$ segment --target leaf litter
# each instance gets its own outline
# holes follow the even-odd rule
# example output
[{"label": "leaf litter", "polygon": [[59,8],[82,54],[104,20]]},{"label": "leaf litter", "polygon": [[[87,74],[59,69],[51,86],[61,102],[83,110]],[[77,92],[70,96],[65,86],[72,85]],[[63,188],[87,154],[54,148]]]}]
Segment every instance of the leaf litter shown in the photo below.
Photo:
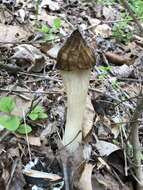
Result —
[{"label": "leaf litter", "polygon": [[[14,97],[16,103],[16,107],[11,114],[21,116],[24,122],[28,123],[32,128],[31,134],[20,135],[15,132],[8,131],[5,129],[1,129],[0,148],[0,186],[3,190],[26,189],[63,189],[67,190],[77,188],[81,190],[120,189],[133,189],[133,184],[135,180],[131,174],[132,170],[130,163],[132,158],[132,145],[127,143],[130,129],[129,129],[132,113],[135,108],[137,99],[142,86],[142,38],[134,34],[133,39],[129,44],[121,43],[114,39],[112,29],[114,24],[118,20],[122,19],[120,11],[125,9],[122,6],[116,3],[112,5],[104,5],[96,2],[80,1],[73,0],[65,1],[61,0],[51,1],[40,1],[34,2],[30,0],[24,1],[19,0],[17,1],[2,1],[0,5],[0,92],[0,96],[10,96]],[[65,147],[61,144],[66,120],[66,106],[67,100],[62,81],[59,72],[55,70],[56,59],[59,50],[66,38],[77,26],[82,30],[84,36],[96,55],[96,65],[93,69],[88,94],[88,98],[83,125],[84,131],[82,144],[76,152],[72,155],[67,152]],[[47,115],[47,118],[31,121],[27,114],[32,105],[32,101],[43,107]],[[34,177],[33,171],[40,174],[47,174],[59,176],[60,181],[44,180],[44,177],[38,177],[35,182],[32,178],[26,178],[23,171],[26,167],[28,163],[31,164],[31,176]],[[60,18],[62,25],[61,29],[53,30],[53,19]],[[50,33],[39,31],[39,27],[45,26],[50,29]],[[140,125],[140,136],[142,139],[142,119]],[[135,28],[134,23],[131,26]],[[23,109],[25,113],[23,117]]]}]

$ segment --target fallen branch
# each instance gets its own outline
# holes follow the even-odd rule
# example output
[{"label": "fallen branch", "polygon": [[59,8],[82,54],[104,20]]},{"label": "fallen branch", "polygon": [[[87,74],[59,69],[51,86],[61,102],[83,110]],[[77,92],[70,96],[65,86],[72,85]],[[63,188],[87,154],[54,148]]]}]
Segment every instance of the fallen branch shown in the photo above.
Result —
[{"label": "fallen branch", "polygon": [[22,93],[26,94],[24,93],[31,94],[29,93],[36,94],[44,94],[42,95],[51,94],[60,94],[64,92],[60,91],[51,91],[47,92],[41,91],[42,92],[38,91],[34,91],[22,90],[14,90],[2,89],[1,87],[0,92],[5,92],[18,93]]},{"label": "fallen branch", "polygon": [[[135,170],[136,178],[138,179],[137,184],[137,190],[143,190],[143,168],[141,163],[142,161],[141,154],[141,150],[140,146],[138,130],[139,128],[139,123],[135,123],[131,122],[130,125],[131,132],[130,139],[131,143],[133,147],[133,156],[135,165],[134,170]],[[131,120],[132,121],[138,120],[138,119],[143,111],[143,95],[141,99],[140,97],[137,101],[137,105],[135,110],[133,114],[133,116]]]}]

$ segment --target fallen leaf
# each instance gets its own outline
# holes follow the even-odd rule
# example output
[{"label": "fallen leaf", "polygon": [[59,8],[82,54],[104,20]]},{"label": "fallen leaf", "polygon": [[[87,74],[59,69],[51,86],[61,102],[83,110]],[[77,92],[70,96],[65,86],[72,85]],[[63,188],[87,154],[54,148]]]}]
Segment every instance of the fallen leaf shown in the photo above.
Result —
[{"label": "fallen leaf", "polygon": [[84,167],[84,169],[79,180],[78,186],[79,190],[92,190],[92,182],[91,181],[92,171],[94,167],[92,164],[88,163],[86,163]]},{"label": "fallen leaf", "polygon": [[26,41],[30,35],[31,35],[29,31],[26,31],[26,29],[22,27],[18,26],[7,25],[1,24],[0,25],[0,42],[19,42],[23,40]]},{"label": "fallen leaf", "polygon": [[127,65],[123,64],[125,65],[117,66],[114,67],[113,65],[111,71],[114,76],[118,77],[127,78],[132,74],[133,69],[134,68]]},{"label": "fallen leaf", "polygon": [[50,10],[55,11],[56,11],[60,10],[60,6],[59,6],[58,2],[57,2],[50,0],[42,0],[41,5],[42,8],[46,8],[48,6]]},{"label": "fallen leaf", "polygon": [[113,152],[120,149],[117,145],[104,141],[100,140],[98,141],[97,141],[95,145],[100,154],[100,156],[108,156],[109,155]]},{"label": "fallen leaf", "polygon": [[112,31],[110,27],[106,24],[101,24],[103,25],[98,25],[98,26],[92,29],[92,31],[98,36],[102,36],[100,37],[106,38],[110,37],[112,35]]},{"label": "fallen leaf", "polygon": [[98,26],[101,22],[99,19],[88,17],[88,20],[92,27],[93,26],[94,26],[93,28],[94,30],[94,27]]},{"label": "fallen leaf", "polygon": [[32,145],[40,147],[41,145],[40,137],[28,136],[28,141],[30,145]]},{"label": "fallen leaf", "polygon": [[121,17],[120,11],[119,13],[116,9],[115,9],[110,6],[111,7],[108,7],[104,6],[103,9],[102,13],[104,18],[107,20],[105,21],[111,20],[109,21],[121,19],[120,17]]},{"label": "fallen leaf", "polygon": [[134,63],[134,59],[132,59],[129,57],[123,55],[119,55],[115,53],[111,52],[105,52],[105,55],[109,62],[110,62],[116,65],[121,65],[125,64],[130,65]]},{"label": "fallen leaf", "polygon": [[59,51],[61,48],[61,46],[57,45],[53,47],[47,51],[47,55],[51,57],[52,58],[56,59]]},{"label": "fallen leaf", "polygon": [[21,67],[23,67],[23,69],[27,69],[28,71],[39,72],[42,70],[45,65],[45,59],[43,54],[35,47],[31,45],[25,44],[24,45],[20,45],[14,48],[15,52],[13,56],[12,55],[10,59],[15,60],[17,65]]}]

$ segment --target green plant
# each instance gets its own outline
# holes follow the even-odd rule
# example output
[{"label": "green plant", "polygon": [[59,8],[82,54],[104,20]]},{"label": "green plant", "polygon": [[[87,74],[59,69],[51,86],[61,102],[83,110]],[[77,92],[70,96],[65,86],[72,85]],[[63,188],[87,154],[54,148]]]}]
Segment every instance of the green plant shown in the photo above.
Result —
[{"label": "green plant", "polygon": [[55,18],[57,19],[54,19],[51,27],[48,27],[50,26],[43,24],[45,25],[42,25],[39,29],[38,27],[38,31],[42,32],[43,34],[44,32],[45,40],[45,41],[54,39],[56,37],[56,33],[58,32],[61,27],[61,19],[59,18]]},{"label": "green plant", "polygon": [[43,119],[47,118],[47,114],[44,112],[44,108],[41,106],[37,106],[31,111],[32,112],[28,115],[31,120],[34,120]]},{"label": "green plant", "polygon": [[[11,113],[16,106],[14,99],[10,97],[1,97],[0,100],[0,126],[7,129],[7,130],[20,133],[21,134],[23,134],[30,133],[32,130],[31,126],[22,123],[22,117],[16,116],[11,114]],[[41,106],[36,106],[28,115],[31,120],[43,119],[47,118],[47,114],[44,111],[43,107]]]},{"label": "green plant", "polygon": [[133,10],[137,17],[142,17],[142,21],[143,19],[143,1],[141,0],[135,0],[137,1],[133,0],[130,0],[129,3],[130,6],[132,10]]},{"label": "green plant", "polygon": [[130,31],[128,25],[129,25],[131,21],[131,17],[125,13],[123,13],[122,16],[123,21],[121,22],[116,23],[113,27],[112,31],[112,35],[118,42],[122,42],[126,44],[127,43],[130,41],[133,35],[133,32]]},{"label": "green plant", "polygon": [[[122,17],[123,21],[121,22],[116,23],[113,28],[112,33],[113,31],[113,36],[117,41],[121,42],[126,43],[130,41],[133,35],[133,32],[130,31],[128,25],[131,23],[132,17],[127,14],[127,11],[125,11],[122,15]],[[128,3],[130,7],[133,11],[137,19],[138,18],[142,20],[143,20],[143,1],[141,0],[129,0]]]},{"label": "green plant", "polygon": [[111,72],[112,67],[110,66],[99,66],[98,69],[100,73],[98,77],[100,79],[106,79],[109,72],[110,70]]}]

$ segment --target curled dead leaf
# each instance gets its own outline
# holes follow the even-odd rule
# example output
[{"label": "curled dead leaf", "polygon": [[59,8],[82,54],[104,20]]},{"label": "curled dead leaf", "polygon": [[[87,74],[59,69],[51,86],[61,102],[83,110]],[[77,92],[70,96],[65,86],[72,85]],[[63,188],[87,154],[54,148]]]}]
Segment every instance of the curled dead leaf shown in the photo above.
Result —
[{"label": "curled dead leaf", "polygon": [[79,180],[78,186],[79,190],[92,190],[92,183],[91,179],[92,175],[92,171],[94,167],[95,166],[89,163],[86,163],[84,167],[84,169]]},{"label": "curled dead leaf", "polygon": [[105,55],[109,62],[110,62],[116,65],[121,65],[125,64],[129,65],[133,64],[134,60],[135,59],[132,59],[129,57],[121,55],[115,54],[117,53],[109,52],[105,52]]}]

